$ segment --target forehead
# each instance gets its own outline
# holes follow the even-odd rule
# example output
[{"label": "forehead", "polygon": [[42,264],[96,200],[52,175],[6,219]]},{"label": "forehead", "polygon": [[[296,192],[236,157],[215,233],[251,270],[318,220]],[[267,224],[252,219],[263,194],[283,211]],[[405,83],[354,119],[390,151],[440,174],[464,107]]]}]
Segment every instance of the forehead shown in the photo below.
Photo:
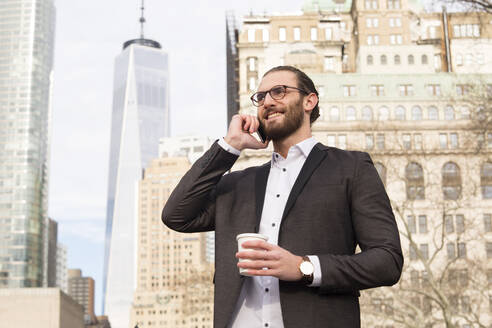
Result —
[{"label": "forehead", "polygon": [[264,91],[268,90],[274,86],[279,85],[284,85],[297,87],[297,79],[295,73],[288,71],[274,71],[264,76],[259,85],[258,90],[260,91]]}]

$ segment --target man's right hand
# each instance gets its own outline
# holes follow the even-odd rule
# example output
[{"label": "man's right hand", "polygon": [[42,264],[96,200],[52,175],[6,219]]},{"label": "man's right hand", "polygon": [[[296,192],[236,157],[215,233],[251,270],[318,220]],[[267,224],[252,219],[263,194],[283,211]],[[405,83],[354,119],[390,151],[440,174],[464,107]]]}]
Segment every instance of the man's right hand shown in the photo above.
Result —
[{"label": "man's right hand", "polygon": [[225,142],[236,149],[240,151],[244,149],[263,149],[267,147],[269,142],[268,140],[264,143],[262,143],[252,136],[252,133],[256,132],[259,126],[259,122],[257,117],[252,115],[237,114],[232,117],[227,134],[224,138]]}]

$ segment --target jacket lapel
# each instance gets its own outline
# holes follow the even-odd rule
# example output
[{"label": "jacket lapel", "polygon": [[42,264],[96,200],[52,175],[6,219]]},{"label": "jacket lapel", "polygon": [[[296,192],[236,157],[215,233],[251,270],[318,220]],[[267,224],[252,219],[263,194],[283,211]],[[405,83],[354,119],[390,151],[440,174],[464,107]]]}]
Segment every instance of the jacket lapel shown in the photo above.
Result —
[{"label": "jacket lapel", "polygon": [[292,188],[291,192],[289,196],[282,216],[282,222],[288,214],[290,210],[293,206],[298,196],[301,192],[314,171],[319,165],[326,155],[326,152],[322,150],[322,145],[319,143],[314,146],[312,150],[309,154]]},{"label": "jacket lapel", "polygon": [[260,167],[256,174],[255,181],[255,195],[256,213],[255,232],[258,233],[259,229],[264,202],[267,182],[270,170],[271,163],[266,163]]}]

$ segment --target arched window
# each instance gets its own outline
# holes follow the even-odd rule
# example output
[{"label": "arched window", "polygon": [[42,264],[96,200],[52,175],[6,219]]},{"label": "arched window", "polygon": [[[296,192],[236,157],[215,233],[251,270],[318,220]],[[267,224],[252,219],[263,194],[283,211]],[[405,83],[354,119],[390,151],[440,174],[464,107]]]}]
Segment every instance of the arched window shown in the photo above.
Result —
[{"label": "arched window", "polygon": [[431,120],[438,120],[439,118],[438,109],[436,107],[432,106],[428,108],[428,119]]},{"label": "arched window", "polygon": [[451,200],[456,200],[460,197],[461,193],[461,184],[462,186],[460,171],[458,165],[452,162],[447,162],[442,168],[442,187],[444,199]]},{"label": "arched window", "polygon": [[330,121],[339,121],[340,117],[340,111],[338,107],[331,107],[330,112]]},{"label": "arched window", "polygon": [[455,118],[454,108],[451,106],[446,106],[445,110],[444,115],[445,120],[454,120]]},{"label": "arched window", "polygon": [[386,169],[384,165],[382,163],[376,162],[374,165],[378,173],[380,178],[382,181],[385,186],[386,184]]},{"label": "arched window", "polygon": [[423,65],[427,65],[428,63],[428,59],[427,54],[426,56],[425,54],[421,56],[421,62]]},{"label": "arched window", "polygon": [[368,55],[367,58],[367,65],[373,65],[373,57],[372,55]]},{"label": "arched window", "polygon": [[346,110],[346,120],[348,121],[352,121],[356,120],[356,112],[354,107],[348,107]]},{"label": "arched window", "polygon": [[371,108],[367,106],[362,109],[362,119],[365,121],[371,121],[373,118],[373,113]]},{"label": "arched window", "polygon": [[387,59],[386,55],[381,55],[380,59],[381,65],[386,65],[387,63]]},{"label": "arched window", "polygon": [[399,55],[395,55],[394,58],[394,63],[395,65],[399,65],[401,64],[401,60]]},{"label": "arched window", "polygon": [[404,107],[400,106],[397,106],[395,110],[395,119],[398,120],[406,120],[406,111]]},{"label": "arched window", "polygon": [[388,120],[389,118],[389,109],[387,107],[383,106],[384,107],[380,107],[378,113],[378,120],[384,121],[382,120]]},{"label": "arched window", "polygon": [[492,164],[491,162],[488,162],[484,163],[481,169],[481,181],[482,195],[484,199],[491,199],[492,197]]},{"label": "arched window", "polygon": [[412,120],[422,120],[422,109],[418,106],[414,106],[412,109]]},{"label": "arched window", "polygon": [[425,191],[423,170],[420,164],[413,162],[407,165],[405,170],[407,199],[412,200],[420,200],[425,199]]},{"label": "arched window", "polygon": [[408,55],[408,63],[409,65],[413,65],[414,63],[414,56],[412,55]]}]

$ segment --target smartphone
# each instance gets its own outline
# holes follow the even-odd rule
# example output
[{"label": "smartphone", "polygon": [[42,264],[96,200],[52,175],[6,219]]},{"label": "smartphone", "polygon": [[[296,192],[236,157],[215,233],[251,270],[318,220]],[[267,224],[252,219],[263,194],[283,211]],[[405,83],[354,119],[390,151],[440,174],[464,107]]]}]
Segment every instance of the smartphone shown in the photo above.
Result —
[{"label": "smartphone", "polygon": [[263,143],[265,143],[267,139],[264,129],[263,125],[260,123],[262,122],[260,122],[257,132],[257,134],[262,142]]}]

